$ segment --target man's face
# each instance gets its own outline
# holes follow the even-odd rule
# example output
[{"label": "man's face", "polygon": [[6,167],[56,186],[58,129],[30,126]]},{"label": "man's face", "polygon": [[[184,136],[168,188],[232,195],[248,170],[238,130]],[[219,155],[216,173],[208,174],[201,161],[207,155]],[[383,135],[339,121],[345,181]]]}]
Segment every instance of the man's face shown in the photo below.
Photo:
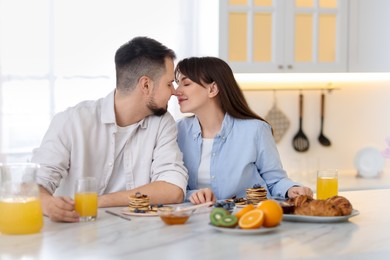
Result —
[{"label": "man's face", "polygon": [[149,98],[147,106],[151,112],[155,115],[160,116],[167,112],[168,102],[171,97],[175,92],[173,83],[174,81],[174,64],[172,59],[166,57],[165,62],[165,72],[160,78],[160,79],[154,82],[154,86],[151,94]]}]

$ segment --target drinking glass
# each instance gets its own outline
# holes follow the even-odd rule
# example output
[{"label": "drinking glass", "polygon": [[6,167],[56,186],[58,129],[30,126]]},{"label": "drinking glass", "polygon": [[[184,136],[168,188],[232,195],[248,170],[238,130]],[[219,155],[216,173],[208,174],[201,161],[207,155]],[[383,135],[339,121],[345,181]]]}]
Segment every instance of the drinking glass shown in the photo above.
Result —
[{"label": "drinking glass", "polygon": [[75,197],[75,210],[79,213],[81,222],[94,221],[97,217],[97,208],[98,202],[97,187],[96,178],[92,177],[85,177],[78,180],[77,181]]},{"label": "drinking glass", "polygon": [[39,168],[39,165],[32,163],[12,163],[8,164],[0,164],[0,233],[5,234],[31,234],[40,232],[43,226],[43,216],[38,186],[35,181],[36,173]]},{"label": "drinking glass", "polygon": [[328,169],[326,170],[319,170],[317,173],[317,199],[322,199],[322,200],[338,195],[338,170],[334,169]]}]

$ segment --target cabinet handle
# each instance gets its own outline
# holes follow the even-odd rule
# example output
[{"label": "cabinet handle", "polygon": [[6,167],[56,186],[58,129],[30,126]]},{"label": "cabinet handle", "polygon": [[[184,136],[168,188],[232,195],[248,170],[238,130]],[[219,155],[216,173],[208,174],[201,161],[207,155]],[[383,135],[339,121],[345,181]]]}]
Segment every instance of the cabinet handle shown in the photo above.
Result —
[{"label": "cabinet handle", "polygon": [[287,67],[288,69],[292,69],[294,67],[292,65],[288,65]]},{"label": "cabinet handle", "polygon": [[285,67],[282,65],[278,65],[278,69],[283,69]]}]

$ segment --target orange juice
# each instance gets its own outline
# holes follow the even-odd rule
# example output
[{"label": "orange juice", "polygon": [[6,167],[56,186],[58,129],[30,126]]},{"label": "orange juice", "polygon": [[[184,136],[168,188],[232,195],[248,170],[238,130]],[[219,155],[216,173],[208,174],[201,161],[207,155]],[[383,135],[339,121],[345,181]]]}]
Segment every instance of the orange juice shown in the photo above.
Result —
[{"label": "orange juice", "polygon": [[317,180],[317,199],[325,199],[338,195],[338,181],[337,177],[333,178],[329,177],[318,177]]},{"label": "orange juice", "polygon": [[17,199],[8,199],[0,200],[0,233],[9,234],[26,234],[39,233],[43,225],[43,216],[40,199],[34,198],[19,198]]},{"label": "orange juice", "polygon": [[76,212],[78,212],[81,218],[86,217],[91,217],[96,218],[97,214],[97,202],[98,196],[96,192],[86,192],[84,193],[75,193],[75,208]]}]

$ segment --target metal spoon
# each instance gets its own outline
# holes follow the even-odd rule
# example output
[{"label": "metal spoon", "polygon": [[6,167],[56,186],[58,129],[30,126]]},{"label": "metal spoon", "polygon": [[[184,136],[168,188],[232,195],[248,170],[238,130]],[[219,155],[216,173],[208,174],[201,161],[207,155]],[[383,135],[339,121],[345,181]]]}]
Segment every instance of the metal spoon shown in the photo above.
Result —
[{"label": "metal spoon", "polygon": [[323,92],[321,95],[321,121],[320,134],[318,138],[319,143],[324,146],[330,146],[331,144],[330,140],[325,136],[324,136],[323,132],[324,116],[325,97],[324,93]]},{"label": "metal spoon", "polygon": [[301,93],[299,96],[299,129],[298,133],[294,136],[293,141],[292,141],[294,149],[299,152],[304,152],[308,150],[309,148],[309,141],[302,129],[302,125],[303,107],[303,96]]}]

